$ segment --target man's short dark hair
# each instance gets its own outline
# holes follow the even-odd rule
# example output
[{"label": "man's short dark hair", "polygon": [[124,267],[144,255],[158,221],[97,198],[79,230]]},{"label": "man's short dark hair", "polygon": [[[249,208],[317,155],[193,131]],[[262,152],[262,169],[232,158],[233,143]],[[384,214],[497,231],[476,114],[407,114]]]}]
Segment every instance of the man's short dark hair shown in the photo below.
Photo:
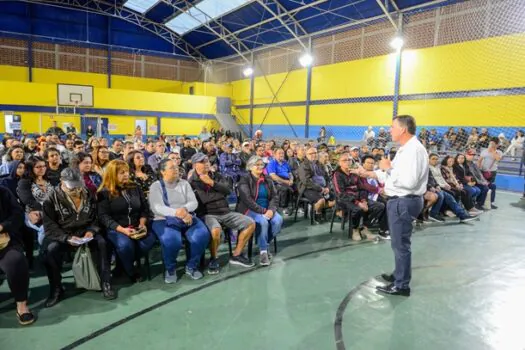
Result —
[{"label": "man's short dark hair", "polygon": [[399,115],[394,118],[395,121],[396,119],[401,126],[406,128],[408,132],[412,135],[416,135],[416,124],[415,120],[412,116],[408,115]]},{"label": "man's short dark hair", "polygon": [[371,159],[375,162],[376,160],[374,156],[368,154],[362,157],[362,164],[364,164],[367,159]]}]

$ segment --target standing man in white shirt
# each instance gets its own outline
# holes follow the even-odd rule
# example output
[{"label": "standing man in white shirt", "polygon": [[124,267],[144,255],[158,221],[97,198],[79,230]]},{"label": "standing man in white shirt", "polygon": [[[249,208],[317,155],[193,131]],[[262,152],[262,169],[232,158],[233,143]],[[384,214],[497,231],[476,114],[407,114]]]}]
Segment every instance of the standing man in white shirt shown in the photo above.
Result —
[{"label": "standing man in white shirt", "polygon": [[395,258],[395,269],[393,275],[383,274],[382,278],[391,283],[385,286],[375,287],[379,292],[392,295],[410,296],[411,262],[411,246],[412,222],[419,214],[423,208],[423,196],[426,191],[429,171],[428,162],[428,155],[425,148],[416,137],[416,123],[412,116],[405,115],[395,117],[392,123],[391,132],[392,140],[401,145],[392,161],[384,157],[379,163],[379,169],[373,172],[359,169],[360,176],[375,178],[385,184],[384,191],[388,197],[387,208],[387,215],[392,247]]}]

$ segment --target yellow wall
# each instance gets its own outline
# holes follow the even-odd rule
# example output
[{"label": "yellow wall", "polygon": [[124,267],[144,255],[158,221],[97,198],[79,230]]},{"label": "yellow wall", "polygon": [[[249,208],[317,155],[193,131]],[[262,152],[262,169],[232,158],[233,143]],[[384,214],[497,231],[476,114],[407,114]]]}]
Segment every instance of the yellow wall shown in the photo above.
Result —
[{"label": "yellow wall", "polygon": [[412,101],[401,101],[399,108],[399,114],[410,114],[416,117],[418,125],[449,126],[493,126],[512,127],[525,126],[525,95],[517,95],[515,96],[505,96],[483,97],[452,99],[443,99]]},{"label": "yellow wall", "polygon": [[504,88],[525,86],[525,34],[517,34],[455,44],[417,50],[409,50],[404,52],[402,61],[401,94],[430,93],[439,92]]},{"label": "yellow wall", "polygon": [[157,79],[144,78],[132,77],[114,75],[111,77],[112,83],[112,88],[117,89],[127,90],[146,91],[154,92],[177,93],[183,93],[182,88],[183,83],[180,81],[165,80]]},{"label": "yellow wall", "polygon": [[10,66],[4,65],[0,65],[0,82],[1,80],[10,81],[19,81],[23,82],[28,81],[28,69],[24,67]]},{"label": "yellow wall", "polygon": [[99,88],[103,88],[107,86],[107,77],[105,74],[101,74],[77,72],[35,68],[33,71],[33,83],[54,84],[62,83],[66,84],[89,85]]},{"label": "yellow wall", "polygon": [[223,97],[232,97],[232,85],[228,83],[226,84],[220,84],[197,82],[191,82],[189,83],[183,83],[182,86],[181,93],[185,94],[189,94],[190,87],[194,87],[194,95],[204,96]]},{"label": "yellow wall", "polygon": [[[197,119],[185,118],[162,118],[171,121],[162,126],[163,131],[169,134],[186,134],[193,135],[196,129],[200,130],[208,120],[199,118],[199,115],[206,115],[215,114],[216,108],[216,97],[197,96],[141,91],[95,88],[94,93],[95,109],[109,109],[106,114],[96,110],[93,115],[108,118],[108,124],[114,124],[117,129],[110,131],[110,134],[134,134],[135,120],[146,119],[148,124],[147,134],[152,135],[157,133],[149,130],[149,126],[158,124],[155,112],[148,116],[116,116],[111,114],[111,110],[131,111],[149,111],[188,114],[196,115]],[[19,105],[55,107],[56,103],[56,84],[29,83],[6,81],[0,81],[0,105]],[[65,122],[73,122],[76,127],[80,129],[80,117],[71,115],[63,116],[55,116],[51,113],[15,112],[22,116],[22,127],[24,131],[31,133],[45,132],[51,125],[54,119],[61,125]],[[4,131],[4,116],[0,112],[0,131]]]},{"label": "yellow wall", "polygon": [[391,123],[392,117],[392,102],[376,102],[374,103],[333,104],[331,105],[316,105],[310,107],[310,125],[331,125],[354,126],[383,125]]},{"label": "yellow wall", "polygon": [[171,118],[161,118],[161,133],[165,133],[167,135],[179,135],[183,134],[190,135],[198,135],[201,131],[203,126],[206,126],[210,131],[212,127],[216,127],[215,123],[211,120],[203,119],[195,119],[179,118],[175,119]]}]

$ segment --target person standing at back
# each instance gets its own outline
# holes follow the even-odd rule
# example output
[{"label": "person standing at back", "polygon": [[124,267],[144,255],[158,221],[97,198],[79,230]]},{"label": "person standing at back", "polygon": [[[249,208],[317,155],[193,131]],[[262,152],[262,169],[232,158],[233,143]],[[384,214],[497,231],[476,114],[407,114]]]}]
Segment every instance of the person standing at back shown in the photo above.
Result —
[{"label": "person standing at back", "polygon": [[379,169],[373,172],[360,169],[359,174],[365,177],[373,177],[385,184],[384,191],[388,197],[387,208],[388,224],[391,237],[391,244],[395,259],[395,269],[393,275],[383,274],[382,278],[390,284],[376,287],[379,292],[392,295],[410,296],[409,284],[411,279],[411,246],[412,222],[419,214],[423,208],[423,196],[426,191],[429,171],[427,150],[416,137],[416,122],[412,116],[404,115],[395,117],[392,123],[391,132],[392,140],[399,143],[400,147],[392,161],[386,158],[381,159],[379,163]]}]

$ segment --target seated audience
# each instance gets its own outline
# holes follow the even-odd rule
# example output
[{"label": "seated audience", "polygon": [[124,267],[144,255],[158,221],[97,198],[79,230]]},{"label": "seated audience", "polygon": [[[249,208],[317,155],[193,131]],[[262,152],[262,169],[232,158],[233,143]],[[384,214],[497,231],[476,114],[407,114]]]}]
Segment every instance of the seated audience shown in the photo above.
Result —
[{"label": "seated audience", "polygon": [[242,253],[246,245],[249,241],[255,229],[255,224],[253,220],[243,214],[231,211],[226,198],[230,195],[231,187],[228,180],[222,176],[219,172],[211,172],[209,160],[205,154],[199,152],[192,156],[191,161],[194,167],[194,171],[188,180],[194,191],[199,204],[197,213],[199,217],[203,217],[206,224],[211,233],[212,237],[210,244],[210,252],[211,258],[208,267],[209,274],[215,274],[219,272],[219,264],[217,259],[222,227],[239,231],[237,241],[237,245],[230,260],[231,264],[246,267],[252,267],[253,265]]},{"label": "seated audience", "polygon": [[17,202],[16,197],[6,187],[0,187],[0,270],[4,272],[8,283],[9,288],[16,302],[16,313],[18,321],[21,325],[27,325],[31,324],[35,321],[35,317],[27,305],[29,285],[29,268],[26,260],[23,255],[22,240],[19,236],[23,224],[24,214],[22,209]]},{"label": "seated audience", "polygon": [[270,265],[271,261],[271,257],[268,252],[269,243],[275,238],[280,231],[283,223],[283,219],[277,211],[279,200],[278,195],[273,182],[269,177],[264,176],[263,172],[265,164],[260,156],[252,156],[249,160],[247,164],[248,175],[241,178],[238,185],[239,191],[239,197],[236,209],[237,212],[244,213],[255,221],[256,225],[256,235],[258,244],[260,251],[260,264],[264,266]]},{"label": "seated audience", "polygon": [[[479,168],[474,160],[476,153],[476,149],[471,149],[466,152],[465,158],[466,156],[466,163],[472,175],[477,187],[479,187],[482,193],[488,193],[489,189],[491,192],[490,201],[491,205],[492,209],[496,209],[497,207],[493,204],[495,200],[496,192],[496,184],[488,181],[484,177],[482,172]],[[486,208],[483,206],[484,209],[491,209],[491,208]],[[481,203],[484,205],[484,201]]]},{"label": "seated audience", "polygon": [[45,307],[51,307],[57,304],[64,296],[61,273],[64,253],[79,246],[79,238],[93,238],[87,244],[92,252],[97,251],[98,259],[97,263],[102,284],[102,292],[105,299],[115,299],[116,295],[111,284],[111,274],[106,241],[100,231],[97,218],[97,204],[95,198],[86,188],[79,172],[70,168],[65,168],[61,174],[61,183],[49,195],[43,205],[43,217],[45,236],[42,249],[44,264],[46,268],[50,287],[50,294],[45,303]]},{"label": "seated audience", "polygon": [[482,211],[488,191],[488,186],[480,187],[476,186],[476,182],[465,160],[465,155],[461,154],[457,154],[455,158],[453,169],[457,179],[463,186],[465,190],[469,193],[473,200],[476,208],[480,211]]},{"label": "seated audience", "polygon": [[[482,172],[483,176],[489,183],[494,184],[496,178],[498,167],[499,161],[503,158],[503,153],[497,149],[498,138],[493,138],[488,144],[488,148],[482,151],[480,154],[477,165]],[[491,200],[491,209],[497,209],[497,206],[493,204],[492,197]]]},{"label": "seated audience", "polygon": [[155,173],[149,165],[145,164],[145,157],[142,152],[135,150],[127,155],[126,161],[129,167],[130,181],[136,184],[141,190],[146,199],[148,198],[149,191],[151,184],[157,180]]},{"label": "seated audience", "polygon": [[160,140],[156,142],[155,147],[155,153],[152,155],[147,159],[147,163],[151,168],[154,172],[157,172],[159,163],[165,156],[165,143]]},{"label": "seated audience", "polygon": [[[136,252],[137,248],[144,255],[148,253],[155,243],[155,236],[147,228],[147,223],[150,216],[149,206],[140,186],[130,180],[130,168],[127,163],[121,160],[113,160],[107,166],[98,196],[98,214],[100,223],[105,230],[108,238],[112,243],[127,276],[133,281],[141,281],[140,271],[134,271],[133,264],[137,257]],[[146,232],[142,237],[135,237],[141,230]]]},{"label": "seated audience", "polygon": [[98,189],[102,182],[102,179],[100,175],[92,170],[92,158],[90,154],[85,152],[78,152],[72,159],[70,167],[79,171],[84,183],[86,189],[90,191],[92,195],[96,196]]},{"label": "seated audience", "polygon": [[279,196],[279,208],[284,208],[283,214],[288,215],[292,212],[288,208],[294,192],[294,179],[289,164],[285,160],[284,151],[279,148],[274,151],[274,157],[270,161],[266,169],[267,173],[274,182]]},{"label": "seated audience", "polygon": [[202,273],[198,270],[199,261],[210,241],[210,235],[205,224],[193,214],[197,208],[198,203],[190,184],[185,180],[179,178],[179,168],[171,159],[163,159],[159,164],[159,180],[153,183],[150,189],[149,200],[151,210],[154,215],[152,227],[161,245],[164,264],[166,269],[165,274],[165,283],[177,283],[176,266],[177,256],[182,245],[182,234],[190,245],[190,256],[187,260],[185,273],[193,279],[199,279],[203,277]]},{"label": "seated audience", "polygon": [[46,177],[52,186],[57,186],[60,181],[60,173],[66,166],[62,164],[62,160],[59,152],[56,148],[48,147],[44,153],[43,156],[47,163],[46,173]]},{"label": "seated audience", "polygon": [[316,216],[315,221],[320,222],[321,220],[321,211],[326,207],[331,207],[335,204],[333,192],[330,191],[329,184],[326,179],[326,175],[317,160],[317,150],[314,148],[309,148],[306,154],[306,158],[299,167],[299,183],[298,188],[299,194],[308,199],[313,205]]}]

